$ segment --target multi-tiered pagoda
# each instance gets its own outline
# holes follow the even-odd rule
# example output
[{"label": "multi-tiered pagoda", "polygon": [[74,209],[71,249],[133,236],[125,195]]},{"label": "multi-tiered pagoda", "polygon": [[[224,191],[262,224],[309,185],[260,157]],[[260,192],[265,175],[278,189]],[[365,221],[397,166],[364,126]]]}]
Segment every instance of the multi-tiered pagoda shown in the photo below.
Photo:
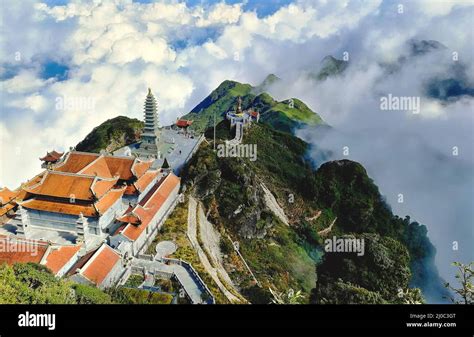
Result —
[{"label": "multi-tiered pagoda", "polygon": [[157,156],[158,151],[159,131],[159,122],[157,112],[157,105],[156,100],[152,93],[149,87],[148,92],[144,105],[145,125],[143,132],[141,136],[141,142],[139,150],[140,154],[149,154],[149,156]]}]

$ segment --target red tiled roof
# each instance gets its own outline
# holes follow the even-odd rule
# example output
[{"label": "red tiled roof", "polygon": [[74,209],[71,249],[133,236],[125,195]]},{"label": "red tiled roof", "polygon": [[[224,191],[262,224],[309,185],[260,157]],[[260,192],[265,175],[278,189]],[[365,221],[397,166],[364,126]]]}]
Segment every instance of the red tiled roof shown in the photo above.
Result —
[{"label": "red tiled roof", "polygon": [[51,162],[55,162],[55,161],[59,160],[64,153],[62,153],[58,152],[54,150],[50,152],[47,152],[46,156],[45,156],[39,159],[42,161]]},{"label": "red tiled roof", "polygon": [[[147,173],[154,161],[143,161],[129,157],[106,156],[92,153],[78,152],[73,151],[68,154],[64,162],[56,166],[53,170],[45,171],[23,186],[18,199],[25,201],[21,204],[27,208],[76,215],[82,214],[90,217],[99,215],[105,211],[126,193],[133,194],[144,190],[151,183],[158,173],[154,170]],[[112,190],[116,187],[119,180],[129,180],[127,188]],[[66,200],[45,200],[45,197],[62,198]],[[130,182],[136,181],[136,186]],[[0,208],[0,213],[4,211]]]},{"label": "red tiled roof", "polygon": [[98,216],[97,212],[92,203],[88,204],[83,204],[62,202],[58,202],[46,200],[42,200],[34,198],[27,200],[20,203],[24,208],[39,210],[47,212],[61,213],[73,215],[79,215],[81,212],[84,216],[93,217]]},{"label": "red tiled roof", "polygon": [[166,179],[167,175],[162,177],[161,177],[159,181],[153,186],[152,187],[139,202],[138,204],[143,206],[144,205],[146,204],[149,199],[153,196],[155,191],[161,186],[162,182]]},{"label": "red tiled roof", "polygon": [[105,213],[115,202],[123,196],[125,189],[110,189],[104,195],[100,195],[100,199],[94,203],[91,200],[90,203],[83,203],[62,201],[43,200],[39,198],[31,198],[20,203],[23,207],[48,212],[60,213],[74,215],[80,215],[81,213],[85,216],[90,217],[95,217]]},{"label": "red tiled roof", "polygon": [[15,199],[20,193],[20,191],[11,191],[6,187],[2,189],[0,189],[0,216],[3,216],[16,206]]},{"label": "red tiled roof", "polygon": [[39,184],[24,188],[25,191],[32,194],[79,200],[84,200],[89,201],[94,200],[94,195],[99,199],[109,191],[117,182],[119,178],[102,178],[65,173],[53,171],[48,171]]},{"label": "red tiled roof", "polygon": [[79,251],[81,247],[80,245],[75,245],[73,246],[63,246],[51,247],[48,254],[45,259],[43,264],[47,267],[56,275]]},{"label": "red tiled roof", "polygon": [[7,204],[15,198],[19,193],[18,191],[12,191],[7,188],[7,187],[3,187],[5,188],[0,189],[0,206]]},{"label": "red tiled roof", "polygon": [[79,258],[79,259],[71,268],[67,273],[68,274],[65,275],[70,276],[76,273],[78,269],[81,269],[92,257],[98,250],[101,247],[97,248],[96,248],[86,253],[86,254]]},{"label": "red tiled roof", "polygon": [[122,216],[116,219],[121,222],[128,223],[139,224],[141,221],[139,216],[133,211],[125,213],[123,216]]},{"label": "red tiled roof", "polygon": [[191,125],[192,125],[193,121],[181,119],[179,119],[178,121],[177,119],[176,125],[179,127],[187,127]]},{"label": "red tiled roof", "polygon": [[2,216],[9,212],[9,211],[15,207],[15,204],[14,203],[10,203],[0,207],[0,216]]},{"label": "red tiled roof", "polygon": [[249,114],[251,114],[251,116],[256,117],[259,115],[259,112],[253,111]]},{"label": "red tiled roof", "polygon": [[115,186],[118,180],[118,177],[110,179],[97,179],[93,184],[91,188],[95,195],[98,199],[102,198],[103,196]]},{"label": "red tiled roof", "polygon": [[84,266],[80,273],[96,285],[100,285],[118,262],[119,262],[120,258],[119,254],[112,249],[111,247],[104,243]]},{"label": "red tiled roof", "polygon": [[137,180],[134,184],[134,186],[139,190],[137,191],[143,192],[150,183],[156,178],[160,171],[156,170],[151,170],[149,171],[148,171]]},{"label": "red tiled roof", "polygon": [[122,234],[133,241],[137,239],[149,224],[152,219],[166,201],[177,186],[179,187],[180,179],[171,172],[161,183],[158,188],[148,192],[152,194],[143,205],[139,205],[132,211],[142,220],[140,225],[128,224],[122,232]]},{"label": "red tiled roof", "polygon": [[153,163],[153,160],[149,161],[145,161],[137,160],[133,163],[132,170],[135,176],[138,178],[142,177],[145,172],[150,168]]},{"label": "red tiled roof", "polygon": [[112,178],[112,175],[110,171],[106,161],[104,157],[100,156],[102,157],[99,157],[81,170],[78,173],[86,175],[90,175],[103,177],[108,178]]},{"label": "red tiled roof", "polygon": [[47,153],[50,154],[56,157],[60,158],[64,153],[65,152],[58,152],[54,150],[50,152]]},{"label": "red tiled roof", "polygon": [[70,152],[67,157],[64,163],[55,167],[54,170],[58,171],[74,173],[79,173],[87,175],[96,175],[109,178],[117,176],[123,180],[129,180],[135,176],[134,169],[137,161],[138,166],[143,166],[144,170],[139,167],[136,170],[137,177],[141,176],[147,169],[151,166],[152,162],[142,162],[130,157],[121,157],[82,152]]},{"label": "red tiled roof", "polygon": [[26,183],[22,184],[21,188],[17,197],[17,200],[23,200],[28,194],[25,190],[25,188],[28,188],[38,184],[39,183],[40,183],[44,176],[48,171],[46,169],[28,181]]},{"label": "red tiled roof", "polygon": [[98,158],[100,155],[95,153],[75,152],[70,152],[67,156],[64,162],[56,166],[53,170],[57,171],[75,173],[79,172],[81,170]]},{"label": "red tiled roof", "polygon": [[122,157],[105,156],[104,158],[106,162],[110,172],[114,176],[119,176],[120,179],[125,180],[130,180],[134,175],[132,171],[132,167],[134,163],[135,159],[134,158]]},{"label": "red tiled roof", "polygon": [[97,201],[95,205],[100,214],[104,214],[113,204],[123,196],[125,189],[112,189],[98,201]]},{"label": "red tiled roof", "polygon": [[4,247],[0,251],[0,264],[5,263],[11,265],[15,263],[28,263],[26,262],[40,263],[48,248],[49,244],[39,241],[29,240],[9,237],[5,236],[0,236],[0,245]]},{"label": "red tiled roof", "polygon": [[28,192],[33,194],[67,198],[73,198],[79,200],[93,200],[94,198],[92,193],[91,186],[94,181],[94,177],[71,175],[53,171],[48,171],[39,184],[24,188]]}]

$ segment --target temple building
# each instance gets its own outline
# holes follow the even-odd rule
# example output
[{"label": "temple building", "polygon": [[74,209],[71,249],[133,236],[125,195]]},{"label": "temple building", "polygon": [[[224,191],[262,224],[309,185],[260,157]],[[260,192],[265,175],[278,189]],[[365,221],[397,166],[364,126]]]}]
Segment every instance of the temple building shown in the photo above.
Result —
[{"label": "temple building", "polygon": [[236,105],[235,110],[228,111],[226,114],[226,118],[231,122],[231,127],[234,127],[237,123],[242,123],[244,127],[249,125],[253,122],[259,122],[260,117],[260,113],[256,111],[251,109],[243,110],[242,107],[242,98],[238,96]]},{"label": "temple building", "polygon": [[91,251],[83,256],[72,267],[68,273],[68,278],[75,282],[90,285],[94,285],[100,288],[107,288],[113,286],[122,278],[125,271],[121,255],[104,242],[98,249]]},{"label": "temple building", "polygon": [[76,282],[95,285],[101,288],[105,288],[124,283],[131,273],[131,261],[145,252],[180,199],[181,179],[176,175],[204,140],[203,134],[196,138],[192,131],[186,130],[193,122],[183,120],[172,126],[160,128],[158,120],[156,100],[149,89],[144,108],[145,126],[139,142],[123,147],[113,155],[72,151],[64,154],[56,151],[49,152],[42,158],[44,170],[12,192],[6,188],[0,189],[0,243],[13,249],[0,251],[0,263],[32,262],[44,265],[56,276],[68,278]]},{"label": "temple building", "polygon": [[50,245],[48,242],[40,241],[34,241],[20,238],[16,238],[4,235],[0,235],[0,252],[0,265],[4,263],[12,266],[15,263],[40,263],[45,256]]},{"label": "temple building", "polygon": [[64,153],[62,153],[58,152],[54,150],[48,153],[43,157],[39,159],[43,162],[42,164],[42,168],[48,168],[53,164],[57,163],[60,159]]},{"label": "temple building", "polygon": [[180,185],[180,179],[172,173],[169,173],[152,191],[135,206],[131,206],[124,212],[123,216],[116,218],[120,225],[116,231],[110,238],[110,245],[125,254],[135,255],[146,250],[171,211],[174,209],[178,201]]},{"label": "temple building", "polygon": [[77,245],[53,246],[49,246],[45,254],[41,260],[40,263],[46,266],[55,276],[60,277],[64,276],[72,267],[78,260],[80,256],[81,250],[81,245],[79,244]]},{"label": "temple building", "polygon": [[189,127],[192,125],[193,121],[189,120],[181,119],[177,119],[175,126],[179,129],[183,130],[186,134],[187,132]]},{"label": "temple building", "polygon": [[149,87],[147,96],[144,105],[144,120],[145,124],[143,132],[141,135],[140,140],[141,142],[137,152],[140,156],[150,157],[153,158],[157,158],[158,154],[158,149],[159,135],[160,131],[159,122],[157,111],[157,105],[156,100],[152,93]]},{"label": "temple building", "polygon": [[151,161],[142,161],[136,158],[110,156],[92,153],[76,152],[69,152],[63,161],[49,170],[44,171],[35,181],[24,186],[22,200],[17,202],[19,206],[13,224],[17,226],[17,235],[28,238],[35,237],[38,230],[49,230],[67,233],[73,236],[75,241],[99,241],[112,231],[116,217],[122,214],[128,204],[139,202],[156,183],[159,177],[159,170],[150,170]]},{"label": "temple building", "polygon": [[16,191],[12,191],[10,190],[6,187],[0,189],[0,217],[3,217],[7,215],[12,213],[16,206],[15,202],[14,201],[16,197],[20,194]]},{"label": "temple building", "polygon": [[200,143],[205,140],[203,134],[197,135],[191,127],[193,122],[191,120],[179,119],[171,125],[161,127],[159,122],[156,99],[149,88],[145,101],[144,106],[144,122],[145,126],[138,142],[127,145],[114,151],[113,154],[117,156],[124,156],[141,158],[145,160],[153,160],[152,168],[159,168],[163,165],[166,158],[170,168],[178,176],[181,170],[198,148]]},{"label": "temple building", "polygon": [[81,247],[80,245],[64,245],[66,246],[55,245],[44,241],[32,240],[0,235],[0,260],[0,264],[5,263],[9,265],[16,263],[35,263],[45,265],[55,276],[60,277],[64,276],[71,268],[78,259]]}]

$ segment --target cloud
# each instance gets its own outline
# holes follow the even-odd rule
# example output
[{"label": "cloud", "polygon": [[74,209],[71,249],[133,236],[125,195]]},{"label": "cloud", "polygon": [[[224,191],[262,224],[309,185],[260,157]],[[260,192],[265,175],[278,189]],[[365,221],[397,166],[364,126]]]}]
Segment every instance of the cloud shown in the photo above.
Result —
[{"label": "cloud", "polygon": [[[472,243],[474,239],[472,224],[474,217],[472,205],[474,186],[474,138],[472,130],[474,123],[474,99],[470,96],[447,102],[429,98],[426,94],[426,85],[430,80],[457,77],[453,69],[458,65],[452,57],[452,50],[462,50],[464,71],[463,75],[468,76],[472,87],[472,74],[468,74],[468,69],[472,69],[473,53],[466,43],[466,37],[471,36],[467,21],[472,15],[472,6],[469,11],[452,6],[453,10],[447,11],[449,17],[429,17],[429,27],[422,22],[426,17],[420,17],[408,28],[398,27],[396,34],[403,37],[389,48],[385,48],[386,35],[375,28],[370,35],[370,43],[361,44],[361,48],[352,55],[364,55],[364,59],[353,57],[346,73],[341,77],[332,78],[320,83],[309,80],[304,76],[297,76],[290,87],[273,87],[274,92],[278,97],[291,96],[300,97],[314,107],[334,129],[323,134],[319,130],[309,129],[300,130],[299,135],[313,145],[312,157],[321,160],[321,150],[328,150],[332,153],[329,159],[347,158],[361,162],[365,166],[396,214],[403,216],[409,215],[415,220],[427,225],[430,237],[437,249],[436,261],[443,277],[454,283],[453,270],[449,263],[459,260],[466,262],[473,261]],[[437,51],[421,56],[410,56],[395,73],[387,70],[386,62],[395,62],[407,53],[400,44],[402,40],[411,37],[438,40],[447,45],[447,50]],[[390,93],[400,97],[421,97],[420,114],[402,110],[384,111],[380,109],[380,97]],[[445,31],[455,33],[456,37],[447,39]],[[420,33],[412,33],[413,26],[421,26]],[[343,149],[346,145],[349,149],[349,156],[344,156]],[[399,194],[404,194],[404,203],[398,203]],[[372,46],[381,45],[382,49],[374,50]],[[453,21],[461,24],[453,27]],[[380,31],[387,30],[383,26]]]},{"label": "cloud", "polygon": [[12,94],[25,94],[39,89],[45,86],[48,82],[36,77],[38,76],[30,71],[22,71],[12,78],[5,81],[3,81],[2,85],[5,92]]}]

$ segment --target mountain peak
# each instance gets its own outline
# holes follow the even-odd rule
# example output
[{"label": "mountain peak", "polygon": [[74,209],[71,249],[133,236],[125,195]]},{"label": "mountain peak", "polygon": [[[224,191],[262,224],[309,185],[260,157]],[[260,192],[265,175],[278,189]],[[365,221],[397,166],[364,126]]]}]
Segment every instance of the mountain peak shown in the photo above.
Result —
[{"label": "mountain peak", "polygon": [[223,89],[227,89],[233,87],[234,87],[239,84],[241,84],[242,83],[232,80],[224,80],[224,81],[220,83],[216,89],[213,91],[218,91]]},{"label": "mountain peak", "polygon": [[320,63],[321,67],[316,77],[319,80],[324,80],[328,77],[335,75],[341,74],[347,67],[348,65],[348,61],[341,60],[336,58],[331,55],[327,55],[322,59]]},{"label": "mountain peak", "polygon": [[280,131],[292,133],[294,129],[298,128],[304,125],[315,125],[324,123],[320,117],[300,100],[296,98],[289,99],[282,101],[277,101],[267,93],[264,87],[268,84],[274,83],[281,80],[274,74],[269,74],[259,87],[253,87],[249,84],[236,82],[231,80],[225,80],[202,101],[188,114],[182,118],[193,120],[193,129],[197,131],[203,131],[213,124],[214,117],[218,123],[225,118],[225,114],[235,107],[238,97],[242,99],[242,110],[251,109],[260,112],[260,122],[267,124]]},{"label": "mountain peak", "polygon": [[268,85],[272,84],[281,80],[282,79],[272,73],[268,75],[267,75],[263,82],[262,81],[261,85]]},{"label": "mountain peak", "polygon": [[410,53],[413,55],[421,55],[437,50],[447,49],[447,47],[441,43],[435,40],[420,40],[412,39],[407,42],[409,43],[408,44],[410,49]]},{"label": "mountain peak", "polygon": [[254,87],[253,92],[253,93],[257,95],[266,91],[268,91],[269,87],[274,84],[282,80],[281,79],[281,78],[272,73],[268,75],[267,75],[263,81],[258,86]]},{"label": "mountain peak", "polygon": [[331,55],[326,55],[321,61],[320,63],[324,65],[325,64],[329,63],[329,62],[333,63],[339,61],[341,61],[337,59]]}]

